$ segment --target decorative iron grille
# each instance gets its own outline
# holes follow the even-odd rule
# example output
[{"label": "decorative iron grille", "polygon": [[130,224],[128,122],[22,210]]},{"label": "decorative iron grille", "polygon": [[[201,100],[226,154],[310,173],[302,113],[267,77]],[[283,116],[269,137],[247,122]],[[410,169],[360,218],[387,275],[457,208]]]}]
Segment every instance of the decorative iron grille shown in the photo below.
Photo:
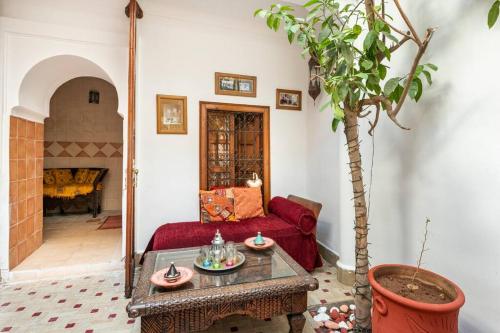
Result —
[{"label": "decorative iron grille", "polygon": [[251,179],[253,172],[257,173],[260,178],[264,180],[264,172],[263,131],[263,113],[213,111],[209,110],[207,114],[207,139],[208,147],[207,158],[207,172],[208,188],[218,187],[241,186],[245,185],[246,180]]}]

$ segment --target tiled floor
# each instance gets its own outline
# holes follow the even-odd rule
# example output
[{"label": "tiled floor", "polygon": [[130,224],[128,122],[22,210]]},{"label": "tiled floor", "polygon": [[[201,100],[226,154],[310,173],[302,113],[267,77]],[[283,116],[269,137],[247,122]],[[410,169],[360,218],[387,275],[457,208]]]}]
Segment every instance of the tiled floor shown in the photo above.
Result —
[{"label": "tiled floor", "polygon": [[[35,332],[39,333],[74,332],[85,332],[89,333],[108,332],[116,333],[123,332],[140,332],[140,319],[134,320],[128,318],[125,309],[128,300],[123,297],[123,272],[112,272],[99,276],[91,276],[62,280],[49,280],[32,283],[13,283],[0,286],[0,332]],[[217,322],[207,333],[239,332],[244,333],[288,333],[289,327],[286,317],[279,317],[264,321],[255,320],[238,316],[234,316]],[[320,286],[318,290],[310,293],[308,303],[312,305],[348,300],[352,299],[350,287],[337,283],[335,269],[327,264],[324,268],[315,270],[312,274],[318,279]],[[303,333],[314,333],[311,316],[306,312],[307,323]]]},{"label": "tiled floor", "polygon": [[123,265],[121,261],[121,229],[98,229],[106,215],[116,215],[120,212],[105,212],[95,219],[89,214],[79,215],[53,216],[44,218],[43,241],[42,246],[15,268],[11,273],[11,280],[34,280],[40,278],[52,278],[61,274],[70,275],[79,275],[83,273],[100,272],[104,269],[111,270],[121,269]]}]

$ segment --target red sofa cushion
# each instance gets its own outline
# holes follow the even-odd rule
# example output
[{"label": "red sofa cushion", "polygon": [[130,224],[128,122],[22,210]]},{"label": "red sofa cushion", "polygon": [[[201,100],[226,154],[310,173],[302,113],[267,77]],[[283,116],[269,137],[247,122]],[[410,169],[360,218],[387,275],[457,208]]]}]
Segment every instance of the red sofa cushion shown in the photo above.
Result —
[{"label": "red sofa cushion", "polygon": [[254,236],[261,230],[263,237],[269,237],[273,239],[295,260],[308,271],[312,271],[314,268],[323,266],[318,252],[316,240],[313,234],[305,235],[297,229],[295,225],[287,222],[276,215],[272,214],[265,217],[259,217],[243,220],[238,223],[219,223],[201,224],[197,221],[191,222],[169,223],[162,226],[157,229],[151,239],[145,251],[154,251],[159,250],[201,246],[210,244],[218,228],[226,241],[243,242],[246,238]]},{"label": "red sofa cushion", "polygon": [[313,212],[310,209],[306,208],[299,204],[291,201],[282,197],[274,197],[269,203],[268,208],[269,212],[275,214],[283,219],[287,222],[297,227],[299,231],[305,235],[313,233],[315,229],[317,222]]}]

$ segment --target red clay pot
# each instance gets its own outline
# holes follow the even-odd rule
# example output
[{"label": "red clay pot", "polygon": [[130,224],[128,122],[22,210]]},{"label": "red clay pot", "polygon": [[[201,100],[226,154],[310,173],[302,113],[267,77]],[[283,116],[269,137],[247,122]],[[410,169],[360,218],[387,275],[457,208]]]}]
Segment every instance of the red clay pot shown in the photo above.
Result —
[{"label": "red clay pot", "polygon": [[388,274],[393,274],[407,276],[412,276],[417,267],[402,265],[380,265],[370,269],[368,276],[372,289],[373,306],[372,307],[372,333],[458,333],[458,319],[459,309],[463,306],[465,299],[463,292],[457,285],[442,276],[426,270],[420,269],[419,274],[417,278],[422,281],[431,283],[439,286],[449,294],[455,297],[452,302],[444,304],[435,304],[423,303],[411,300],[398,295],[381,286],[375,279]]}]

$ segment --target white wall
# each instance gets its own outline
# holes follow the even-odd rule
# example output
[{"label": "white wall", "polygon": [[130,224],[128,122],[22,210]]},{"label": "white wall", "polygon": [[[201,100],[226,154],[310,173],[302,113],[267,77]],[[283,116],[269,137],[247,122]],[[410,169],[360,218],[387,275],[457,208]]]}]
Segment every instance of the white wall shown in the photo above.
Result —
[{"label": "white wall", "polygon": [[[1,136],[0,184],[8,184],[8,151],[9,117],[13,111],[27,111],[19,104],[20,86],[29,70],[44,59],[64,55],[74,55],[82,57],[104,70],[117,89],[119,101],[118,112],[126,116],[127,76],[127,19],[122,11],[127,1],[117,0],[106,2],[106,7],[101,5],[98,10],[88,10],[97,7],[91,6],[85,1],[69,3],[63,0],[49,0],[42,5],[38,0],[0,0],[0,53],[2,61],[1,69],[2,79],[0,130]],[[8,186],[0,186],[0,269],[2,273],[8,268],[8,231],[9,225]],[[56,73],[49,73],[40,84],[40,89],[48,91],[56,88],[51,85],[62,78]],[[42,110],[33,110],[16,115],[41,122],[46,115],[47,107]],[[82,76],[96,74],[74,69],[69,62],[63,70],[69,73],[67,79],[74,78],[69,74],[73,73],[77,76]],[[118,28],[117,22],[122,22],[123,28]]]},{"label": "white wall", "polygon": [[[224,0],[196,1],[153,0],[141,3],[144,10],[144,17],[139,23],[138,113],[137,120],[137,166],[139,170],[136,228],[137,232],[137,251],[143,250],[156,228],[167,222],[199,220],[199,100],[271,106],[271,195],[284,195],[291,194],[306,195],[307,151],[307,133],[306,118],[308,111],[306,102],[302,113],[275,109],[275,88],[301,89],[307,101],[307,66],[299,51],[289,45],[283,33],[274,33],[268,30],[263,20],[251,17],[255,9],[268,6],[272,1],[236,1]],[[156,94],[184,95],[188,100],[188,135],[156,135]],[[257,98],[222,96],[214,95],[214,75],[217,71],[257,76]]]},{"label": "white wall", "polygon": [[[446,276],[461,286],[466,296],[466,303],[460,315],[460,332],[498,332],[499,307],[495,305],[500,294],[500,269],[497,263],[500,256],[500,244],[497,238],[500,234],[498,192],[500,185],[500,145],[498,87],[500,48],[500,25],[489,31],[486,25],[488,2],[463,0],[459,1],[403,1],[408,13],[415,21],[417,29],[423,32],[427,26],[440,26],[423,61],[431,61],[439,66],[432,88],[427,89],[419,103],[408,102],[401,113],[401,122],[413,129],[409,132],[401,131],[385,117],[377,129],[370,235],[372,264],[389,263],[415,264],[422,238],[425,218],[431,217],[429,249],[424,258],[424,267]],[[312,132],[309,143],[315,157],[325,154],[332,163],[337,159],[331,156],[331,145],[338,148],[338,139],[324,131],[323,136],[315,138]],[[342,250],[349,247],[354,250],[353,237],[332,237],[325,240],[329,246],[341,252],[341,262],[354,265],[353,259],[343,255]],[[365,181],[369,180],[368,174],[371,151],[371,140],[366,133],[366,125],[362,128]],[[336,229],[352,228],[352,219],[343,219],[334,215],[323,216],[331,226]],[[394,64],[393,73],[406,73],[412,54],[410,50],[401,52],[402,59]],[[319,181],[316,173],[335,171],[335,166],[323,165],[309,169],[309,179]],[[341,188],[340,194],[333,190],[324,190],[323,195],[331,195],[333,200],[340,200],[335,195],[352,198],[350,187]],[[309,127],[318,127],[322,116],[310,114]],[[329,117],[323,116],[323,126],[329,128]],[[353,210],[349,203],[341,206],[340,210]],[[309,187],[309,196],[318,193],[314,187]],[[325,146],[320,149],[312,149],[321,142]],[[328,203],[333,209],[337,203]],[[345,155],[344,148],[339,153]],[[346,173],[340,177],[348,178]]]}]

